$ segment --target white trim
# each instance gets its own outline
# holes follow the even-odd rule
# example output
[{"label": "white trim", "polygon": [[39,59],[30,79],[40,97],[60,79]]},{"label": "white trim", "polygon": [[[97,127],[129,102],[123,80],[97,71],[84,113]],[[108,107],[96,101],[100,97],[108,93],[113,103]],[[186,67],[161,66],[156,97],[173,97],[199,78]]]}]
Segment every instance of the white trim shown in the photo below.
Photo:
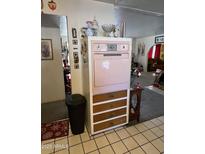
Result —
[{"label": "white trim", "polygon": [[123,108],[127,108],[125,107],[128,105],[116,108],[103,111],[95,113],[93,113],[93,117],[95,115],[97,115],[108,112],[118,110]]}]

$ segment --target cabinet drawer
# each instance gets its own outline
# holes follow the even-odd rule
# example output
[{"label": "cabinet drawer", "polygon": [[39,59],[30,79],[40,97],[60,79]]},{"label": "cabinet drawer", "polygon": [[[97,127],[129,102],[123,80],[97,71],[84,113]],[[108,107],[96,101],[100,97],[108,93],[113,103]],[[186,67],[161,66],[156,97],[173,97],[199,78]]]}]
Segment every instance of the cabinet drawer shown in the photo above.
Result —
[{"label": "cabinet drawer", "polygon": [[124,91],[120,91],[108,93],[96,95],[93,96],[93,103],[95,103],[108,100],[113,99],[124,97],[128,96],[127,95],[127,90],[122,90]]},{"label": "cabinet drawer", "polygon": [[126,122],[126,116],[119,118],[104,122],[97,124],[94,125],[94,132],[102,130],[107,128],[112,127],[116,125],[122,124]]},{"label": "cabinet drawer", "polygon": [[116,107],[126,106],[127,102],[127,100],[125,99],[123,100],[121,100],[108,103],[98,105],[94,106],[93,107],[93,111],[94,113],[104,111],[111,109],[118,108]]},{"label": "cabinet drawer", "polygon": [[126,108],[122,108],[124,109],[119,109],[117,110],[104,113],[98,115],[94,115],[94,122],[96,122],[107,119],[115,117],[121,115],[126,114]]}]

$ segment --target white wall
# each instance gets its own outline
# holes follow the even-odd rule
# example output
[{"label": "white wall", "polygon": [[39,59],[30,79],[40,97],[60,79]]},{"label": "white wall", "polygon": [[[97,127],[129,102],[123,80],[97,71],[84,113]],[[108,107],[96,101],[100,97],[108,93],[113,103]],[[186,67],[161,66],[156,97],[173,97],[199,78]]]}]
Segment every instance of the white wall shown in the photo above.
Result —
[{"label": "white wall", "polygon": [[60,33],[60,32],[58,28],[53,28],[41,27],[41,38],[46,39],[52,39],[53,51],[53,60],[41,60],[41,101],[42,103],[46,103],[60,100],[64,100],[65,98],[64,80],[63,73],[62,63],[61,54]]},{"label": "white wall", "polygon": [[119,25],[123,20],[126,24],[126,37],[130,37],[137,38],[154,35],[158,35],[164,33],[164,18],[162,15],[161,17],[152,15],[146,15],[133,10],[121,8],[115,8],[115,13],[116,21]]},{"label": "white wall", "polygon": [[[86,26],[86,21],[89,20],[93,20],[94,16],[96,16],[96,18],[100,25],[101,25],[105,23],[115,23],[114,12],[114,7],[112,4],[108,4],[91,0],[63,0],[55,1],[57,4],[57,9],[54,11],[49,10],[47,6],[47,2],[50,0],[44,0],[44,7],[43,12],[46,13],[51,14],[64,15],[68,17],[68,28],[69,38],[70,44],[72,39],[71,32],[72,27],[78,28],[77,29],[79,39],[78,42],[80,42],[80,28]],[[72,87],[72,93],[78,93],[82,94],[83,93],[82,88],[82,60],[80,57],[79,61],[80,69],[74,69],[73,66],[74,62],[73,57],[73,48],[72,44],[69,45],[70,49],[70,58],[71,63]],[[78,47],[79,56],[81,57],[80,54],[80,44]]]},{"label": "white wall", "polygon": [[[144,71],[147,72],[148,55],[148,53],[150,49],[155,43],[155,37],[159,35],[154,35],[156,36],[150,36],[137,39],[134,39],[133,42],[134,45],[132,46],[134,47],[132,53],[133,51],[133,55],[135,55],[135,58],[134,58],[136,62],[138,62],[143,65]],[[138,53],[137,49],[138,51],[138,44],[140,43],[144,43],[145,45],[145,54],[143,57],[140,53],[138,56],[137,52]],[[162,35],[164,34],[159,34]]]}]

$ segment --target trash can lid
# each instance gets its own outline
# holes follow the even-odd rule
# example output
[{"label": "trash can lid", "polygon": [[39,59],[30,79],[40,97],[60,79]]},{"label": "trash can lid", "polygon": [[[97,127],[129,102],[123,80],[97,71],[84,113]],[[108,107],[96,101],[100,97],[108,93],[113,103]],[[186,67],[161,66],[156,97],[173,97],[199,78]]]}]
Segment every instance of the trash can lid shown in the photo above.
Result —
[{"label": "trash can lid", "polygon": [[82,104],[84,104],[86,101],[85,97],[79,94],[73,94],[69,96],[66,98],[66,105],[70,105],[75,106]]}]

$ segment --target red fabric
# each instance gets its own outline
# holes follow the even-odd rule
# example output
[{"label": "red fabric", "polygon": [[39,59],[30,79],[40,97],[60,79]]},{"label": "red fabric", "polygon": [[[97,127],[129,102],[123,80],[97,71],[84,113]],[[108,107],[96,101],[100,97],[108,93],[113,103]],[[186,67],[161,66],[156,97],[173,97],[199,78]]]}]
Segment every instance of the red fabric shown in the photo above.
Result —
[{"label": "red fabric", "polygon": [[152,46],[149,51],[148,54],[148,59],[152,59],[153,46]]},{"label": "red fabric", "polygon": [[156,59],[160,58],[160,50],[161,44],[157,44],[156,46],[155,57],[154,58]]}]

